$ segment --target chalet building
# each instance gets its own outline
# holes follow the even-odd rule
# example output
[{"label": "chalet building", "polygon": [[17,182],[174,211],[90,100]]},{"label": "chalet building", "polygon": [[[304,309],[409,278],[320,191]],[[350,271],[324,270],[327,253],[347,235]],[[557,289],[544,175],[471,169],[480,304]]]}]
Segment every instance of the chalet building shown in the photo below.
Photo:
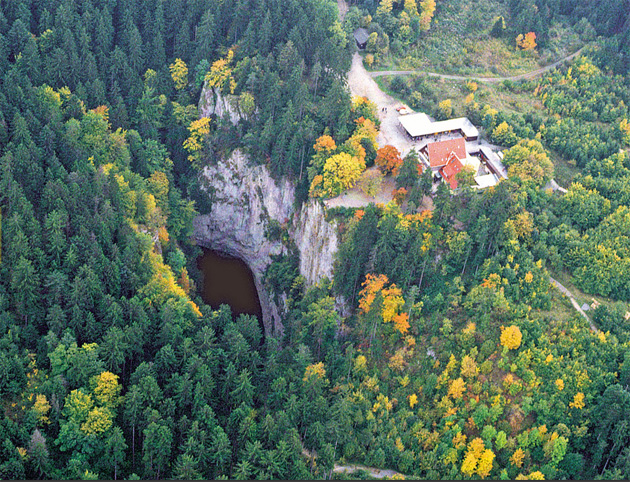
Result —
[{"label": "chalet building", "polygon": [[[451,189],[457,189],[458,185],[457,179],[457,175],[464,167],[468,167],[472,169],[477,188],[485,188],[495,185],[499,181],[500,177],[494,174],[482,161],[479,157],[471,155],[467,151],[467,145],[463,137],[459,137],[454,139],[430,143],[422,147],[419,152],[419,158],[426,168],[431,168],[435,180],[441,179],[449,185]],[[495,154],[490,151],[490,154]]]},{"label": "chalet building", "polygon": [[[420,158],[426,166],[432,170],[435,178],[442,179],[449,184],[452,189],[457,189],[457,184],[456,175],[463,169],[464,165],[468,165],[468,157],[466,151],[466,145],[463,137],[459,137],[454,139],[430,143],[424,146],[420,151]],[[470,162],[474,162],[471,158]]]},{"label": "chalet building", "polygon": [[363,50],[366,48],[369,35],[368,31],[364,28],[359,28],[354,31],[353,35],[355,39],[358,49]]},{"label": "chalet building", "polygon": [[418,113],[399,117],[400,126],[407,135],[409,137],[415,141],[428,140],[437,140],[438,136],[443,136],[449,134],[463,137],[468,142],[477,141],[479,138],[479,132],[475,126],[465,117],[436,122],[431,122],[430,118],[424,113]]},{"label": "chalet building", "polygon": [[460,137],[459,138],[437,142],[430,143],[424,146],[420,151],[428,161],[428,167],[435,171],[447,165],[453,155],[460,159],[467,158],[464,138]]},{"label": "chalet building", "polygon": [[502,179],[507,179],[507,171],[502,163],[502,153],[496,153],[489,147],[479,142],[479,130],[465,117],[436,122],[432,122],[430,117],[423,113],[417,113],[404,115],[400,114],[399,121],[399,128],[411,139],[417,142],[416,150],[420,161],[424,168],[431,169],[435,181],[442,181],[447,183],[451,189],[458,189],[457,175],[466,167],[472,170],[475,182],[472,187],[482,189],[496,185]]},{"label": "chalet building", "polygon": [[451,189],[456,189],[458,184],[456,176],[461,171],[464,166],[460,160],[454,152],[449,156],[449,158],[446,165],[439,170],[440,173],[445,182],[447,182]]}]

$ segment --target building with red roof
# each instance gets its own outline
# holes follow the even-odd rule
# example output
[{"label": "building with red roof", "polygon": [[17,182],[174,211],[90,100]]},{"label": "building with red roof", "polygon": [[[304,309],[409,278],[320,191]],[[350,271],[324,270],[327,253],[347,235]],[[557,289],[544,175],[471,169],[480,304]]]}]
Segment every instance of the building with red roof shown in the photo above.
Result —
[{"label": "building with red roof", "polygon": [[439,171],[442,176],[444,181],[448,183],[451,189],[456,189],[458,184],[456,176],[461,171],[463,167],[462,163],[456,154],[452,152],[449,157],[446,165],[442,167]]},{"label": "building with red roof", "polygon": [[465,139],[461,137],[460,138],[430,143],[425,146],[421,151],[428,158],[431,169],[437,169],[446,166],[453,152],[459,159],[464,159],[467,157]]}]

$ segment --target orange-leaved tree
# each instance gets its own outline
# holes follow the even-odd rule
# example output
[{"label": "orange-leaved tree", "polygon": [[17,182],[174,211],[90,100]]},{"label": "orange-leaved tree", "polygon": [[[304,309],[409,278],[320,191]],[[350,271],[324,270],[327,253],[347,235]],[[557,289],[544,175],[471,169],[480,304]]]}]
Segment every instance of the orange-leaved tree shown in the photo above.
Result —
[{"label": "orange-leaved tree", "polygon": [[378,317],[385,323],[393,322],[394,330],[401,334],[405,334],[409,328],[408,313],[401,312],[405,302],[402,296],[402,291],[394,283],[387,287],[389,281],[386,275],[382,275],[367,274],[363,285],[363,289],[359,294],[359,307],[362,314],[367,314],[371,312],[376,298],[380,300]]},{"label": "orange-leaved tree", "polygon": [[517,46],[523,50],[533,50],[537,47],[536,40],[536,32],[528,32],[526,35],[520,34],[516,37]]},{"label": "orange-leaved tree", "polygon": [[377,156],[375,160],[375,163],[384,174],[392,174],[396,176],[402,164],[402,160],[400,153],[396,147],[390,145],[386,145],[377,151]]}]

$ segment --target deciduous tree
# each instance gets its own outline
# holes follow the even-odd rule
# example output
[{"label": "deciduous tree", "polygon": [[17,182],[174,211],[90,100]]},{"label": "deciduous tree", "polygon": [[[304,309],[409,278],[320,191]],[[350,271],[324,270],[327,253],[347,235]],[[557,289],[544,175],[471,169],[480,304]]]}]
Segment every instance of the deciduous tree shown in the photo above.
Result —
[{"label": "deciduous tree", "polygon": [[386,145],[378,150],[376,160],[375,158],[375,163],[385,175],[390,174],[397,176],[402,163],[400,153],[396,147],[390,145]]},{"label": "deciduous tree", "polygon": [[188,84],[188,68],[185,62],[182,59],[178,58],[169,66],[169,70],[174,83],[177,90],[181,90],[185,88]]},{"label": "deciduous tree", "polygon": [[516,43],[519,48],[526,51],[534,50],[537,46],[536,41],[536,32],[529,32],[524,35],[520,33],[516,38]]}]

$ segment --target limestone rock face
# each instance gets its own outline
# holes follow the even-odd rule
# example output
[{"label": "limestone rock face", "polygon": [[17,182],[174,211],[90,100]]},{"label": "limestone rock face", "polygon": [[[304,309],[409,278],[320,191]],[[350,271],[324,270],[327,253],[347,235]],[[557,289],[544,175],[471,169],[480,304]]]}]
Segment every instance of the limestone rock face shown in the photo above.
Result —
[{"label": "limestone rock face", "polygon": [[305,278],[308,286],[314,284],[324,276],[332,278],[334,255],[337,249],[337,229],[335,224],[328,223],[325,219],[324,207],[319,202],[312,200],[303,205],[297,213],[294,207],[295,188],[288,180],[274,181],[265,166],[251,164],[246,156],[238,149],[227,159],[204,169],[201,183],[211,199],[211,212],[203,213],[194,220],[194,237],[198,245],[217,250],[244,260],[252,271],[261,303],[266,334],[281,333],[283,329],[280,316],[282,306],[277,306],[272,296],[266,291],[263,281],[265,270],[272,261],[272,256],[284,253],[286,249],[280,240],[271,240],[266,236],[271,220],[289,224],[289,234],[297,246],[300,256],[300,272]]},{"label": "limestone rock face", "polygon": [[204,87],[202,91],[198,107],[199,111],[201,117],[209,117],[212,115],[222,118],[226,113],[233,125],[236,125],[242,118],[238,108],[238,97],[233,95],[224,96],[213,88],[208,88],[204,82]]},{"label": "limestone rock face", "polygon": [[320,201],[311,200],[303,205],[298,215],[294,217],[291,234],[300,253],[300,272],[305,278],[309,286],[318,282],[321,278],[326,277],[332,280],[334,256],[337,251],[337,228],[336,223],[328,223],[325,218],[325,209]]}]

